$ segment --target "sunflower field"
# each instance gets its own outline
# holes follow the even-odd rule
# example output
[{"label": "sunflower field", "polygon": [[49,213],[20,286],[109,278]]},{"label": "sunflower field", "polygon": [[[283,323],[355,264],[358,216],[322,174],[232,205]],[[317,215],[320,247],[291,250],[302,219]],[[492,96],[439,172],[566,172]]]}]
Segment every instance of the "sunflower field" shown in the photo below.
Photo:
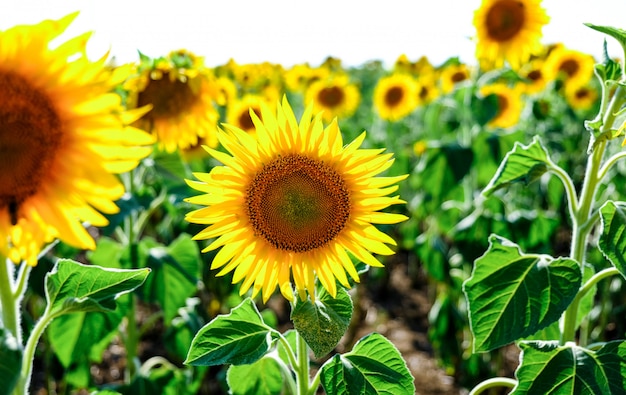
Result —
[{"label": "sunflower field", "polygon": [[85,54],[90,32],[58,42],[79,13],[0,31],[0,259],[0,394],[234,394],[238,395],[393,394],[626,394],[626,162],[626,73],[626,31],[616,26],[588,25],[588,33],[617,41],[625,52],[596,58],[559,43],[541,44],[542,28],[550,21],[539,0],[484,0],[473,16],[476,33],[475,63],[452,57],[440,65],[400,54],[391,68],[376,60],[351,68],[331,56],[320,65],[305,63],[287,67],[274,63],[208,65],[203,58],[182,47],[152,58],[139,51],[136,63],[116,64],[107,53],[94,61]]}]

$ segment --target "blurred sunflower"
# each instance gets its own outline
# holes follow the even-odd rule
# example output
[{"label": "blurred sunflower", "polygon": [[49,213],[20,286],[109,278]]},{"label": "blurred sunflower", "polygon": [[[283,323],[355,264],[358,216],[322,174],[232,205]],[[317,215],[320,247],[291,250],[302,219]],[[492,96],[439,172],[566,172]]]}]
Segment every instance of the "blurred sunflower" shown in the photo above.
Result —
[{"label": "blurred sunflower", "polygon": [[365,132],[345,147],[336,119],[324,128],[320,113],[313,117],[312,106],[308,106],[298,123],[288,101],[283,97],[282,105],[278,103],[276,113],[262,103],[262,120],[251,112],[257,133],[253,136],[227,123],[217,137],[230,154],[207,148],[210,154],[223,163],[207,173],[194,174],[199,181],[188,181],[189,186],[205,194],[186,199],[191,203],[207,206],[191,212],[186,217],[189,222],[207,225],[194,239],[215,239],[202,252],[219,249],[212,262],[211,269],[220,269],[218,276],[234,271],[232,283],[242,282],[240,295],[252,288],[253,298],[260,292],[266,302],[278,286],[285,299],[294,300],[292,279],[300,299],[315,298],[314,285],[316,277],[331,295],[336,296],[337,280],[345,287],[350,287],[346,273],[355,281],[360,280],[350,255],[371,266],[382,266],[373,254],[389,255],[394,253],[386,244],[396,245],[391,237],[377,229],[373,224],[394,224],[408,219],[403,215],[379,211],[392,205],[404,203],[398,196],[386,196],[398,190],[397,183],[407,176],[377,177],[393,164],[392,154],[382,154],[383,149],[361,149]]},{"label": "blurred sunflower", "polygon": [[142,54],[136,73],[124,83],[124,88],[128,93],[128,108],[151,105],[153,109],[137,122],[137,126],[153,133],[157,137],[159,148],[172,153],[178,149],[184,149],[197,145],[199,139],[203,137],[205,142],[211,146],[217,146],[216,131],[219,115],[215,104],[223,94],[211,71],[205,67],[203,58],[184,50],[172,51],[168,56],[152,59]]},{"label": "blurred sunflower", "polygon": [[487,69],[502,67],[506,60],[512,68],[517,69],[523,64],[534,54],[542,50],[540,42],[542,27],[550,21],[544,9],[540,7],[541,0],[483,0],[481,5],[475,13],[473,21],[477,33],[476,57],[482,68]]},{"label": "blurred sunflower", "polygon": [[94,249],[96,244],[82,223],[105,227],[109,222],[101,213],[111,214],[119,211],[114,202],[124,194],[124,187],[114,173],[126,172],[137,166],[140,160],[150,154],[154,140],[149,134],[128,125],[141,116],[145,110],[125,111],[120,96],[111,91],[126,78],[129,68],[112,69],[105,64],[106,56],[93,63],[86,57],[86,45],[91,33],[86,33],[52,47],[50,43],[65,31],[79,13],[74,13],[57,20],[47,20],[38,24],[17,26],[0,32],[0,163],[0,254],[17,263],[24,261],[31,266],[36,264],[38,255],[43,245],[57,238],[77,248]]},{"label": "blurred sunflower", "polygon": [[255,126],[251,117],[251,110],[259,117],[261,117],[261,103],[265,103],[267,104],[272,103],[262,96],[254,94],[247,94],[232,101],[227,108],[226,122],[240,129],[249,133],[255,133]]},{"label": "blurred sunflower", "polygon": [[497,83],[489,85],[483,86],[480,90],[481,95],[485,96],[495,95],[497,99],[497,111],[493,118],[487,123],[487,126],[501,128],[507,128],[515,125],[519,120],[523,107],[523,102],[521,96],[522,90],[518,87],[511,87],[503,83]]},{"label": "blurred sunflower", "polygon": [[340,119],[347,118],[354,114],[361,100],[360,91],[356,85],[350,82],[348,75],[341,75],[313,82],[308,88],[305,93],[305,103],[313,103],[313,112],[323,112],[322,116],[324,121],[329,122],[336,117]]},{"label": "blurred sunflower", "polygon": [[564,94],[567,102],[573,109],[582,110],[589,110],[593,105],[598,103],[599,94],[597,90],[590,84],[580,86],[572,84],[569,84],[565,86]]},{"label": "blurred sunflower", "polygon": [[441,69],[439,74],[439,78],[441,86],[441,92],[445,94],[449,93],[453,91],[457,85],[464,81],[467,81],[470,77],[470,69],[468,65],[463,63],[454,64],[448,65]]},{"label": "blurred sunflower", "polygon": [[412,76],[402,73],[395,73],[379,79],[375,87],[373,95],[373,102],[376,110],[381,118],[390,121],[396,121],[403,118],[411,113],[418,106],[418,85],[416,80]]},{"label": "blurred sunflower", "polygon": [[545,89],[548,83],[548,79],[544,70],[545,61],[540,58],[536,58],[523,65],[518,72],[519,76],[525,80],[522,85],[525,93],[530,94],[541,92]]},{"label": "blurred sunflower", "polygon": [[552,50],[549,54],[545,62],[545,68],[546,78],[553,80],[562,79],[566,85],[584,86],[592,79],[595,62],[594,58],[590,55],[576,50],[570,49],[561,45]]},{"label": "blurred sunflower", "polygon": [[434,75],[429,75],[417,78],[417,92],[418,106],[426,105],[431,102],[435,99],[440,96],[440,91],[437,86],[437,82]]}]

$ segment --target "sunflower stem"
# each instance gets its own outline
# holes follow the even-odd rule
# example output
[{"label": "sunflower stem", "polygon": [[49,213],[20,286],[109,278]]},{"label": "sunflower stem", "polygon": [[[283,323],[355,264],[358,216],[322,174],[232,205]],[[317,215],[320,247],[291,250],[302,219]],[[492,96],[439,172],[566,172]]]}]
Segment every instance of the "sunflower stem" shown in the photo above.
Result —
[{"label": "sunflower stem", "polygon": [[309,370],[310,366],[309,361],[309,351],[308,346],[305,341],[300,334],[296,332],[297,349],[297,353],[298,363],[296,367],[296,375],[298,391],[298,395],[309,395]]},{"label": "sunflower stem", "polygon": [[2,326],[17,340],[18,344],[22,345],[22,335],[20,325],[20,314],[19,301],[21,297],[14,294],[15,285],[13,279],[13,271],[15,264],[2,256],[4,263],[0,265],[0,302],[2,313]]},{"label": "sunflower stem", "polygon": [[48,305],[40,319],[37,322],[33,328],[28,338],[24,350],[21,371],[21,376],[14,392],[14,394],[28,394],[31,378],[34,358],[37,345],[45,329],[55,317],[50,314],[50,305]]}]

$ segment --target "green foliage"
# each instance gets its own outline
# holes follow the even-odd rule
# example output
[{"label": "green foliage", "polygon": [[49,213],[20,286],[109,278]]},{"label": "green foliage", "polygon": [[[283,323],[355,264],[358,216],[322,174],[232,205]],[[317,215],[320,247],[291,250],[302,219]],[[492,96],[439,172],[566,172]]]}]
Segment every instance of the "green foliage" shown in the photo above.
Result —
[{"label": "green foliage", "polygon": [[602,232],[600,236],[598,247],[614,267],[618,269],[622,276],[626,277],[626,236],[624,231],[626,230],[626,203],[622,202],[617,202],[609,201],[604,204],[600,210],[600,214],[602,222]]},{"label": "green foliage", "polygon": [[519,381],[512,394],[561,394],[565,393],[574,395],[591,394],[623,394],[626,387],[626,341],[614,341],[605,344],[596,351],[589,350],[574,344],[559,345],[558,342],[522,342],[520,346],[523,352],[522,357],[524,362],[516,372],[516,376]]},{"label": "green foliage", "polygon": [[359,340],[352,351],[341,355],[336,355],[322,366],[321,381],[323,387],[327,394],[332,395],[382,393],[404,395],[410,395],[415,393],[415,388],[412,377],[403,358],[391,342],[379,334],[373,333]]},{"label": "green foliage", "polygon": [[316,357],[320,358],[331,352],[345,333],[347,329],[351,319],[353,309],[351,300],[347,292],[342,288],[338,288],[336,297],[334,299],[323,287],[314,303],[309,300],[303,302],[298,300],[291,314],[291,318],[295,328],[306,341],[313,351]]},{"label": "green foliage", "polygon": [[21,347],[17,342],[15,338],[3,328],[0,328],[0,388],[2,388],[5,393],[11,393],[17,384],[20,376],[23,352]]},{"label": "green foliage", "polygon": [[272,341],[271,334],[272,329],[265,324],[255,304],[248,298],[238,306],[232,309],[229,314],[219,316],[207,324],[197,333],[192,342],[185,364],[208,366],[227,364],[249,364],[258,360],[268,352]]},{"label": "green foliage", "polygon": [[471,328],[475,338],[473,346],[474,351],[489,351],[535,333],[558,320],[574,298],[581,283],[581,274],[578,264],[574,260],[561,258],[555,259],[547,255],[523,254],[517,245],[493,234],[490,238],[490,248],[481,258],[477,259],[471,276],[464,284],[464,291],[467,295]]},{"label": "green foliage", "polygon": [[283,379],[280,368],[277,361],[271,357],[264,357],[253,363],[245,365],[231,365],[228,370],[227,375],[227,382],[230,390],[233,395],[280,395],[283,391]]}]

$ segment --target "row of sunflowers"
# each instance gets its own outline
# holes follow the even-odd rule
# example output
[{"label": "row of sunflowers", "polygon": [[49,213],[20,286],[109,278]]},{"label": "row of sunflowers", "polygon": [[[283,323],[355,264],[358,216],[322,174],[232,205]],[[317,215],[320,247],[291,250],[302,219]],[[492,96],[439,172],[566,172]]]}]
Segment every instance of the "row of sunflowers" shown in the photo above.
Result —
[{"label": "row of sunflowers", "polygon": [[[621,96],[613,83],[621,77],[621,65],[608,55],[600,61],[563,43],[540,44],[541,28],[550,21],[538,0],[485,0],[473,17],[476,28],[476,63],[465,63],[453,56],[441,65],[400,55],[390,69],[376,61],[348,68],[332,56],[320,65],[238,64],[234,59],[217,67],[188,49],[178,49],[154,58],[139,52],[136,63],[119,65],[107,55],[92,61],[86,54],[89,32],[51,47],[78,15],[0,30],[0,257],[7,259],[0,271],[1,330],[0,335],[0,388],[10,388],[9,393],[160,393],[313,394],[321,386],[326,393],[415,393],[417,367],[408,365],[394,344],[378,333],[350,339],[363,323],[358,291],[389,280],[384,268],[403,267],[414,287],[418,272],[428,278],[428,340],[441,369],[454,379],[454,392],[465,392],[495,374],[517,375],[506,357],[511,350],[486,349],[472,353],[477,323],[471,319],[474,262],[495,245],[493,234],[515,240],[521,248],[568,255],[569,209],[563,196],[571,190],[541,177],[548,167],[577,186],[584,184],[585,158],[582,153],[597,147],[580,136],[597,126],[587,122]],[[623,335],[623,300],[620,277],[594,294],[604,308],[589,311],[582,338],[600,342]],[[539,134],[554,159],[535,162],[506,185],[524,181],[527,188],[492,196],[481,194],[485,189],[502,190],[491,177],[508,175],[499,164]],[[601,198],[626,197],[621,168],[616,169]],[[497,383],[517,390],[530,380],[506,378]],[[611,118],[617,126],[601,136],[613,140],[624,130]],[[602,253],[589,251],[590,261],[604,262]],[[620,147],[601,148],[620,157]],[[122,349],[119,366],[110,354]]]}]

